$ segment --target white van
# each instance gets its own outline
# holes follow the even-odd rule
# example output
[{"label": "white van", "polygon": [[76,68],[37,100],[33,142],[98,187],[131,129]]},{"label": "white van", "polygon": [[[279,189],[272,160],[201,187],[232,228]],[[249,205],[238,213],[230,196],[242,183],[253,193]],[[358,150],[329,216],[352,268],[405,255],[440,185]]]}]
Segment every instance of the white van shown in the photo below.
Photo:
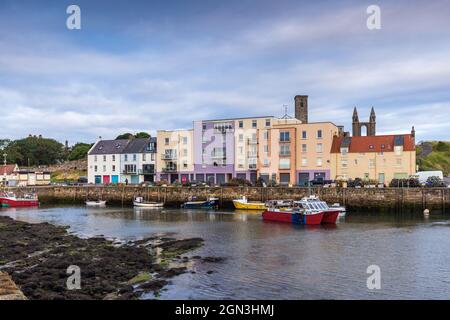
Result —
[{"label": "white van", "polygon": [[437,177],[442,180],[443,180],[443,172],[441,171],[419,171],[421,172],[417,172],[416,175],[418,178],[420,183],[426,183],[427,179],[432,176]]}]

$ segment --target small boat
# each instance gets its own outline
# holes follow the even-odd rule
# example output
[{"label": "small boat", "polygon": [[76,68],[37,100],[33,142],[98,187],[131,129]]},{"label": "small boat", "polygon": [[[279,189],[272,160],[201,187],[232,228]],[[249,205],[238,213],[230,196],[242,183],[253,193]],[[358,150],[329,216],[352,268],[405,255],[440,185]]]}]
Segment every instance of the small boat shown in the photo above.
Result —
[{"label": "small boat", "polygon": [[267,208],[265,203],[259,202],[249,202],[245,196],[244,196],[240,199],[233,200],[234,207],[237,209],[252,210],[263,210]]},{"label": "small boat", "polygon": [[181,207],[187,209],[218,209],[219,205],[219,198],[215,197],[208,197],[207,200],[203,200],[198,201],[196,197],[190,197],[188,202],[183,203]]},{"label": "small boat", "polygon": [[106,201],[102,200],[98,200],[94,201],[89,200],[85,202],[86,206],[104,206],[106,205]]},{"label": "small boat", "polygon": [[313,195],[308,197],[305,197],[299,201],[294,201],[294,206],[299,206],[306,210],[313,212],[323,212],[324,214],[323,218],[321,223],[326,223],[335,224],[339,216],[340,211],[334,208],[330,208],[325,201],[322,201],[317,197]]},{"label": "small boat", "polygon": [[160,202],[158,202],[144,201],[142,197],[135,197],[133,203],[135,207],[148,208],[162,208],[164,205],[164,203]]},{"label": "small boat", "polygon": [[270,208],[261,214],[264,221],[270,221],[283,222],[295,224],[308,225],[320,225],[324,216],[324,212],[315,212],[307,210],[301,208],[289,209],[281,210],[277,208]]},{"label": "small boat", "polygon": [[21,197],[17,197],[14,193],[10,192],[4,192],[0,194],[0,203],[1,207],[30,207],[39,206],[39,202],[37,194],[25,194],[25,195]]}]

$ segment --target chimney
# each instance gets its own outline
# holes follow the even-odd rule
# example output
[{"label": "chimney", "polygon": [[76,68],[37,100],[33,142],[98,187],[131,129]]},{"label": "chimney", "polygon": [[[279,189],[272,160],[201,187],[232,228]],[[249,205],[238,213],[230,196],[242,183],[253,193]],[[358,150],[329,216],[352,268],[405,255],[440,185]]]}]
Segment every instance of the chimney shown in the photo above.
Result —
[{"label": "chimney", "polygon": [[308,96],[306,95],[298,95],[294,97],[295,103],[295,118],[299,120],[303,123],[308,123]]},{"label": "chimney", "polygon": [[412,126],[411,135],[412,138],[415,138],[415,130],[414,126]]}]

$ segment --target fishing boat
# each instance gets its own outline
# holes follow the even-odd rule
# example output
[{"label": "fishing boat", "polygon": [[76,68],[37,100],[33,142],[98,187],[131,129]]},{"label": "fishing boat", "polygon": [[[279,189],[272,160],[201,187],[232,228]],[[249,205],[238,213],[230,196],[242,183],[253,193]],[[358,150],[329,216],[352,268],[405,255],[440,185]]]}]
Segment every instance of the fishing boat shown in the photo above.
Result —
[{"label": "fishing boat", "polygon": [[17,197],[13,192],[2,192],[0,195],[0,203],[1,207],[28,207],[39,206],[39,202],[38,197],[36,194],[26,194],[21,197]]},{"label": "fishing boat", "polygon": [[288,208],[280,209],[275,207],[271,207],[262,213],[262,217],[264,221],[273,221],[304,225],[320,225],[324,216],[324,212],[318,212],[304,209],[299,207],[295,208]]},{"label": "fishing boat", "polygon": [[134,206],[134,207],[147,208],[162,208],[164,205],[164,203],[160,202],[156,202],[146,201],[141,197],[135,197],[133,202]]},{"label": "fishing boat", "polygon": [[339,216],[340,211],[338,209],[330,208],[325,201],[321,200],[317,197],[313,195],[311,196],[302,198],[300,201],[294,201],[294,207],[297,206],[309,211],[314,212],[323,212],[323,218],[321,223],[326,223],[335,224]]},{"label": "fishing boat", "polygon": [[89,200],[85,202],[86,204],[86,206],[93,206],[97,207],[104,206],[106,205],[106,201],[104,200],[97,200],[95,201]]},{"label": "fishing boat", "polygon": [[190,197],[187,202],[186,202],[181,206],[182,208],[191,209],[218,209],[219,205],[219,198],[215,197],[209,197],[205,200],[200,200],[200,201],[195,197]]},{"label": "fishing boat", "polygon": [[266,204],[261,202],[251,202],[244,196],[240,199],[233,200],[234,207],[237,209],[252,210],[262,210],[266,209]]},{"label": "fishing boat", "polygon": [[338,210],[339,212],[339,217],[345,217],[346,213],[346,208],[344,206],[340,206],[340,204],[339,203],[335,203],[329,206],[331,209]]}]

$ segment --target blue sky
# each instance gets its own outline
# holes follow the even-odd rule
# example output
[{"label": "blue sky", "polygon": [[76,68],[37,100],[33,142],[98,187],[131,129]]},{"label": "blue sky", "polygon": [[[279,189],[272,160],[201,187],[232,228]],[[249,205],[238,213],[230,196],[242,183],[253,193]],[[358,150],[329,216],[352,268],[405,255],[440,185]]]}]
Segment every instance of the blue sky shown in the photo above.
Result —
[{"label": "blue sky", "polygon": [[[41,134],[72,143],[79,141],[93,141],[98,136],[113,138],[121,132],[155,131],[161,129],[190,128],[193,120],[229,117],[268,115],[283,116],[285,104],[293,114],[293,99],[296,94],[309,94],[310,121],[332,121],[350,130],[353,107],[358,106],[360,120],[368,118],[372,105],[377,112],[377,134],[409,132],[414,124],[418,140],[450,140],[450,1],[272,1],[262,0],[218,1],[214,0],[154,1],[80,1],[76,0],[20,1],[1,0],[0,5],[0,105],[3,112],[0,137],[19,138],[30,134]],[[75,3],[81,7],[82,30],[69,31],[66,27],[66,7]],[[366,26],[366,7],[375,3],[381,7],[381,30],[368,30]]]}]

